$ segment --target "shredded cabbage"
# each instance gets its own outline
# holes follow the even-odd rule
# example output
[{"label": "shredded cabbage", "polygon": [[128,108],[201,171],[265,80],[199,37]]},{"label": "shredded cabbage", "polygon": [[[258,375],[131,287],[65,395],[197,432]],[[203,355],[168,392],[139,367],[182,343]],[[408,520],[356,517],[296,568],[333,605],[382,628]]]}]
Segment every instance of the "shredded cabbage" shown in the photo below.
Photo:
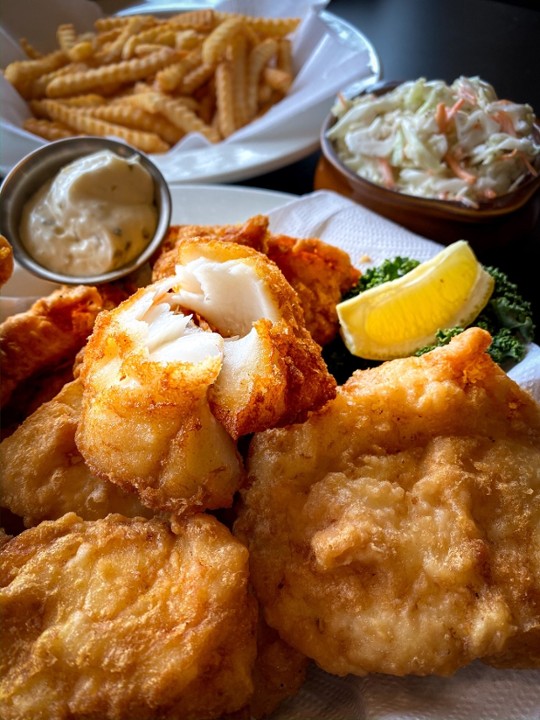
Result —
[{"label": "shredded cabbage", "polygon": [[327,133],[339,157],[349,169],[368,180],[411,195],[457,201],[473,207],[510,191],[531,175],[537,175],[540,170],[540,146],[533,135],[534,113],[531,106],[498,99],[493,87],[478,77],[459,77],[450,86],[442,81],[428,81],[424,78],[404,83],[384,95],[367,94],[350,100],[340,96],[331,110],[337,119]]}]

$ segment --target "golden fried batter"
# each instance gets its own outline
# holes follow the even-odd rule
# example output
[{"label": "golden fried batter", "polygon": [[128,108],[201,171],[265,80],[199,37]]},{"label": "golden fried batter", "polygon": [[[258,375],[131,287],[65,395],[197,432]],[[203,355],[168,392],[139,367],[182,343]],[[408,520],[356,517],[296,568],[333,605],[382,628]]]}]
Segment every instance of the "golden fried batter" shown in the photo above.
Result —
[{"label": "golden fried batter", "polygon": [[55,519],[70,511],[77,513],[82,518],[88,520],[101,518],[110,513],[120,513],[126,516],[151,516],[153,512],[141,505],[135,493],[127,493],[113,483],[93,477],[75,445],[75,432],[79,421],[82,397],[82,387],[79,380],[74,380],[63,387],[54,399],[41,405],[14,433],[0,443],[0,464],[2,468],[2,480],[0,484],[0,506],[22,517],[27,528],[42,521]]},{"label": "golden fried batter", "polygon": [[171,275],[174,271],[177,243],[198,238],[220,240],[227,242],[233,242],[248,246],[263,252],[268,234],[269,218],[263,214],[251,217],[243,223],[223,225],[174,225],[170,226],[153,265],[153,281]]},{"label": "golden fried batter", "polygon": [[339,327],[336,305],[341,301],[343,294],[357,284],[361,273],[352,266],[349,255],[342,250],[316,238],[298,239],[283,235],[271,234],[267,241],[267,247],[264,251],[278,266],[297,293],[304,312],[306,326],[317,343],[323,346],[332,341],[338,333]]},{"label": "golden fried batter", "polygon": [[6,238],[0,234],[0,287],[4,285],[10,278],[13,272],[14,264],[12,247]]},{"label": "golden fried batter", "polygon": [[257,631],[257,656],[253,672],[254,686],[254,693],[250,700],[248,717],[257,719],[267,717],[286,699],[295,695],[301,687],[305,679],[308,661],[306,657],[289,646],[280,638],[276,631],[269,627],[260,616]]},{"label": "golden fried batter", "polygon": [[0,550],[0,611],[2,618],[2,641],[0,645],[0,694],[3,720],[72,720],[92,718],[110,720],[210,720],[236,711],[247,703],[253,690],[251,674],[256,651],[256,606],[248,590],[248,551],[214,518],[198,515],[177,523],[174,534],[166,524],[156,519],[127,519],[115,514],[101,520],[85,522],[72,513],[58,520],[44,522],[7,542]]},{"label": "golden fried batter", "polygon": [[423,356],[384,363],[378,368],[355,373],[328,405],[303,424],[259,434],[252,443],[248,465],[250,482],[235,530],[249,547],[252,581],[267,621],[284,640],[332,673],[449,674],[474,659],[490,657],[500,665],[540,666],[540,407],[485,354],[491,336],[476,327],[456,337],[451,344]]},{"label": "golden fried batter", "polygon": [[272,233],[268,228],[268,217],[259,215],[251,218],[242,224],[204,226],[198,225],[172,226],[153,267],[154,280],[173,274],[181,243],[198,237],[237,243],[248,246],[265,254],[274,262],[297,293],[304,313],[306,327],[316,342],[322,345],[329,343],[337,334],[339,326],[336,308],[344,293],[353,287],[358,281],[360,272],[352,266],[349,255],[342,250],[316,238],[300,239]]},{"label": "golden fried batter", "polygon": [[[242,435],[302,418],[335,394],[335,382],[322,360],[320,349],[303,326],[303,315],[296,295],[276,266],[263,255],[247,247],[215,240],[182,242],[175,274],[142,289],[111,312],[100,315],[85,351],[81,372],[84,389],[81,419],[76,437],[77,446],[94,474],[138,492],[145,505],[174,513],[229,507],[243,477],[243,467],[234,441]],[[205,329],[194,322],[193,314],[203,319]]]},{"label": "golden fried batter", "polygon": [[26,312],[9,317],[0,326],[0,374],[2,379],[0,394],[0,406],[6,405],[17,386],[38,372],[68,363],[73,360],[91,332],[96,317],[103,307],[102,297],[95,287],[75,286],[58,289],[48,296],[39,300]]}]

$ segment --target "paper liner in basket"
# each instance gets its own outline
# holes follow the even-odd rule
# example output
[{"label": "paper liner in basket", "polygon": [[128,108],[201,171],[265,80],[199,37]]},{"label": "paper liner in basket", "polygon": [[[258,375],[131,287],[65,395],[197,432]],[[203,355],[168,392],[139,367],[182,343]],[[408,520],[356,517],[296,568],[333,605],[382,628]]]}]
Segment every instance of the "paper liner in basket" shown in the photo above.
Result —
[{"label": "paper liner in basket", "polygon": [[[198,134],[189,134],[167,152],[150,156],[169,182],[229,181],[258,175],[262,166],[267,169],[286,164],[308,154],[318,146],[320,129],[338,91],[351,84],[364,80],[370,82],[378,78],[378,67],[373,67],[373,49],[358,41],[360,35],[337,30],[323,20],[317,12],[328,3],[306,0],[292,4],[286,0],[260,0],[256,3],[239,0],[222,0],[211,4],[214,8],[230,12],[243,12],[260,16],[294,16],[302,19],[292,38],[293,61],[296,73],[294,83],[286,97],[264,116],[241,129],[222,142],[214,145]],[[46,7],[29,0],[6,3],[2,19],[2,67],[12,60],[24,58],[24,54],[18,45],[19,38],[24,36],[40,50],[47,51],[54,47],[55,30],[59,22],[73,22],[78,31],[91,30],[100,9],[86,0],[48,0]],[[1,114],[0,131],[0,169],[4,174],[22,157],[45,141],[21,129],[22,122],[30,113],[25,102],[18,98],[4,78],[0,77]],[[152,5],[148,4],[147,12],[152,13]]]}]

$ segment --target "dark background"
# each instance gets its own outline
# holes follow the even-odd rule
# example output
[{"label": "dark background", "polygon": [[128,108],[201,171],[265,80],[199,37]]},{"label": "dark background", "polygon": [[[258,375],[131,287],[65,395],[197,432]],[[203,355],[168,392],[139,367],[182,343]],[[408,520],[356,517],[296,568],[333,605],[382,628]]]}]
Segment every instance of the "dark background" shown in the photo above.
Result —
[{"label": "dark background", "polygon": [[[460,75],[479,76],[494,86],[499,97],[530,104],[540,118],[540,0],[525,0],[510,2],[495,0],[332,0],[326,9],[357,27],[373,44],[381,61],[383,80],[402,80],[423,77],[451,82]],[[540,217],[531,233],[510,238],[504,250],[488,251],[479,258],[486,264],[497,265],[519,286],[522,293],[533,304],[537,343],[540,336]],[[287,167],[238,184],[302,194],[312,192],[315,169],[320,155],[316,152],[303,160]]]}]

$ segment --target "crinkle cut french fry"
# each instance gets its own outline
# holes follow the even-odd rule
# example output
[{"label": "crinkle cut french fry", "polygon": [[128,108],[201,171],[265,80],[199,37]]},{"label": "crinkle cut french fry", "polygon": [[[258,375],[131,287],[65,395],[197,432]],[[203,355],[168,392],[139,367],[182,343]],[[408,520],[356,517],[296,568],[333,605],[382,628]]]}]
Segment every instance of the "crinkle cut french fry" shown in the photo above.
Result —
[{"label": "crinkle cut french fry", "polygon": [[88,113],[93,117],[130,128],[147,132],[152,132],[158,135],[171,146],[180,140],[184,133],[178,128],[163,118],[156,116],[130,104],[124,104],[118,103],[114,104],[96,106],[88,109]]},{"label": "crinkle cut french fry", "polygon": [[16,61],[11,63],[5,68],[4,73],[5,78],[16,88],[23,97],[27,97],[26,93],[34,80],[42,75],[53,71],[66,64],[67,60],[66,54],[62,50],[58,50],[38,58],[39,59]]},{"label": "crinkle cut french fry", "polygon": [[231,65],[234,113],[235,121],[237,127],[241,127],[248,122],[248,118],[246,102],[247,62],[247,39],[245,34],[238,34],[233,40],[228,50],[228,55]]},{"label": "crinkle cut french fry", "polygon": [[218,122],[218,126],[222,137],[226,138],[235,132],[236,128],[234,100],[232,68],[229,61],[222,61],[218,66],[216,70],[216,87]]},{"label": "crinkle cut french fry", "polygon": [[117,37],[104,52],[100,62],[107,63],[111,63],[120,60],[125,43],[132,37],[134,37],[140,32],[145,19],[140,16],[135,16],[128,19],[128,20]]},{"label": "crinkle cut french fry", "polygon": [[196,48],[188,53],[177,62],[167,66],[157,73],[155,79],[155,85],[164,92],[171,92],[177,89],[183,81],[186,75],[192,70],[201,64],[201,48]]},{"label": "crinkle cut french fry", "polygon": [[193,93],[210,79],[214,75],[215,69],[213,65],[207,65],[203,63],[186,74],[186,75],[180,85],[180,93],[189,95]]},{"label": "crinkle cut french fry", "polygon": [[257,34],[262,38],[269,36],[276,38],[284,37],[294,31],[300,23],[300,18],[294,17],[274,17],[254,16],[238,13],[234,13],[222,11],[215,11],[216,20],[223,22],[232,18],[239,18]]},{"label": "crinkle cut french fry", "polygon": [[62,102],[67,105],[77,107],[94,107],[107,105],[108,101],[106,97],[97,93],[82,94],[84,95],[71,96],[67,98],[63,98]]},{"label": "crinkle cut french fry", "polygon": [[159,153],[166,152],[170,146],[160,138],[157,134],[135,130],[97,119],[85,113],[84,109],[69,107],[56,100],[44,100],[40,103],[48,113],[51,119],[59,121],[82,133],[101,136],[117,136],[144,152],[153,153]]},{"label": "crinkle cut french fry", "polygon": [[185,133],[196,132],[200,133],[212,142],[218,142],[220,138],[217,134],[214,129],[207,125],[191,110],[180,100],[155,93],[150,100],[154,111],[161,114]]},{"label": "crinkle cut french fry", "polygon": [[211,87],[215,84],[211,81],[206,85],[207,91],[199,95],[197,114],[206,124],[211,126],[216,114],[216,95],[215,88]]},{"label": "crinkle cut french fry", "polygon": [[67,52],[69,59],[73,62],[80,62],[90,60],[94,53],[94,43],[88,39],[86,40],[78,40]]},{"label": "crinkle cut french fry", "polygon": [[291,41],[287,38],[281,38],[278,42],[277,64],[277,68],[290,75],[293,76],[292,50]]},{"label": "crinkle cut french fry", "polygon": [[292,82],[292,76],[284,71],[277,68],[267,67],[263,69],[263,80],[274,90],[276,90],[283,94],[287,92]]},{"label": "crinkle cut french fry", "polygon": [[19,38],[19,43],[21,47],[26,55],[28,59],[34,60],[39,59],[43,57],[43,53],[42,53],[32,46],[30,42],[25,37]]},{"label": "crinkle cut french fry", "polygon": [[175,35],[175,46],[176,50],[192,50],[202,45],[202,41],[205,36],[193,29],[188,28],[183,30],[177,31]]},{"label": "crinkle cut french fry", "polygon": [[72,23],[66,23],[58,26],[56,32],[57,41],[60,49],[67,53],[74,45],[76,41],[77,35],[75,27]]},{"label": "crinkle cut french fry", "polygon": [[259,81],[262,71],[265,66],[277,53],[277,41],[269,38],[265,40],[253,48],[249,56],[247,73],[246,104],[249,119],[253,118],[257,112],[257,106],[259,86]]},{"label": "crinkle cut french fry", "polygon": [[171,48],[165,47],[159,51],[143,58],[136,58],[91,69],[83,73],[68,74],[57,78],[50,83],[47,88],[47,96],[53,98],[75,94],[79,94],[87,90],[98,89],[103,85],[114,83],[129,83],[142,79],[162,68],[170,61],[175,52]]},{"label": "crinkle cut french fry", "polygon": [[135,49],[135,56],[139,58],[147,57],[147,56],[160,50],[162,45],[155,43],[140,43]]},{"label": "crinkle cut french fry", "polygon": [[23,124],[23,128],[29,132],[50,141],[76,136],[76,132],[61,122],[44,119],[40,119],[33,117],[31,117],[24,120]]},{"label": "crinkle cut french fry", "polygon": [[263,37],[271,36],[274,38],[284,37],[294,31],[300,23],[300,19],[291,17],[287,18],[281,17],[276,17],[272,18],[268,17],[245,16],[248,23],[259,36]]},{"label": "crinkle cut french fry", "polygon": [[126,16],[112,16],[99,18],[95,21],[94,26],[98,32],[106,31],[114,29],[122,28],[132,19],[136,17],[140,20],[143,26],[153,25],[156,22],[155,17],[148,15],[138,14],[140,15]]},{"label": "crinkle cut french fry", "polygon": [[243,20],[239,17],[231,17],[216,27],[208,36],[204,41],[202,47],[202,56],[203,62],[207,65],[215,65],[225,54],[227,46],[235,35],[243,30]]},{"label": "crinkle cut french fry", "polygon": [[159,25],[142,30],[132,35],[126,39],[123,45],[121,53],[122,59],[126,60],[136,55],[138,46],[145,44],[149,44],[153,43],[175,47],[176,43],[176,33],[168,23],[167,25]]},{"label": "crinkle cut french fry", "polygon": [[199,108],[199,103],[193,96],[177,96],[170,98],[168,96],[154,90],[153,88],[149,87],[138,92],[120,99],[117,101],[136,106],[150,113],[158,113],[160,100],[164,99],[174,99],[176,103],[181,104],[188,108],[193,112],[197,113]]},{"label": "crinkle cut french fry", "polygon": [[53,79],[71,72],[78,72],[86,70],[86,65],[79,63],[69,63],[53,71],[42,75],[31,82],[26,91],[26,99],[30,100],[45,97],[47,86]]},{"label": "crinkle cut french fry", "polygon": [[216,23],[215,12],[211,9],[199,9],[178,14],[172,17],[169,22],[174,26],[178,28],[189,28],[197,30],[201,32],[208,32],[213,29]]}]

